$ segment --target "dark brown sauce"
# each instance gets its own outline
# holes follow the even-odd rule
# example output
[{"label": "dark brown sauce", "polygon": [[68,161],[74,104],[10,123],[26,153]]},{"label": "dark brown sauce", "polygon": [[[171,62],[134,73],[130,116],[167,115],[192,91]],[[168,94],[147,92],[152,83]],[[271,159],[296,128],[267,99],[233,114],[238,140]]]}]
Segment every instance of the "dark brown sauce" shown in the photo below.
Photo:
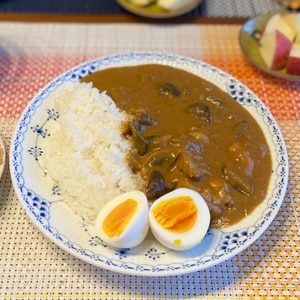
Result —
[{"label": "dark brown sauce", "polygon": [[175,188],[186,187],[196,190],[203,196],[209,207],[211,214],[211,227],[222,227],[234,224],[250,213],[265,198],[272,169],[271,160],[268,147],[263,133],[255,120],[241,105],[237,103],[227,94],[214,85],[194,75],[182,70],[162,65],[144,65],[140,66],[113,68],[100,71],[85,77],[81,81],[90,82],[101,91],[106,91],[113,99],[119,108],[134,116],[127,134],[136,144],[137,150],[129,155],[129,163],[133,170],[140,173],[147,183],[145,190],[150,201],[154,201],[158,197]]}]

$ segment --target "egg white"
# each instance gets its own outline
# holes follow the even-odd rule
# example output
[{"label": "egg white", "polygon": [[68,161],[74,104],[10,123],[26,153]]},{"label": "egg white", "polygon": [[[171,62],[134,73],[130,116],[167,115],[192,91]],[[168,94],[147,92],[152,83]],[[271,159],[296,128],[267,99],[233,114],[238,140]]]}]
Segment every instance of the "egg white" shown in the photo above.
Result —
[{"label": "egg white", "polygon": [[[95,221],[95,229],[97,234],[102,240],[108,244],[113,247],[120,248],[129,248],[134,247],[141,243],[145,238],[149,230],[149,222],[148,218],[149,208],[148,201],[144,193],[137,191],[132,191],[120,195],[116,197],[104,205],[104,206],[100,211]],[[127,199],[131,199],[136,200],[138,204],[136,210],[134,214],[123,231],[119,236],[111,237],[107,235],[103,229],[103,223],[107,215],[118,205],[127,200]]]},{"label": "egg white", "polygon": [[[200,243],[206,234],[209,227],[210,221],[210,213],[207,205],[205,201],[200,194],[193,190],[186,188],[179,188],[161,197],[154,202],[150,208],[149,213],[149,222],[151,230],[156,239],[162,244],[168,248],[181,251],[190,249],[194,247]],[[197,219],[195,223],[192,228],[187,231],[180,233],[173,232],[169,230],[164,228],[158,223],[154,217],[153,213],[153,209],[160,203],[165,200],[173,198],[179,196],[190,196],[193,200],[197,208],[198,212]]]}]

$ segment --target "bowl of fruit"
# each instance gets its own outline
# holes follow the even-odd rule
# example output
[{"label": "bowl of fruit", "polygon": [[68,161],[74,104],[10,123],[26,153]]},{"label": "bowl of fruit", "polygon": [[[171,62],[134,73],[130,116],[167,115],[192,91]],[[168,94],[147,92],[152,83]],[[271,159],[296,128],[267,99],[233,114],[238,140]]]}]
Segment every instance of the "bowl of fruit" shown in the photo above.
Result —
[{"label": "bowl of fruit", "polygon": [[157,18],[155,19],[164,18],[169,18],[179,16],[189,12],[196,8],[203,0],[117,0],[118,4],[128,11],[137,15],[150,18]]},{"label": "bowl of fruit", "polygon": [[300,13],[285,12],[287,13],[273,13],[263,14],[249,20],[243,25],[239,35],[239,40],[242,51],[251,63],[268,74],[278,77],[295,80],[300,80]]}]

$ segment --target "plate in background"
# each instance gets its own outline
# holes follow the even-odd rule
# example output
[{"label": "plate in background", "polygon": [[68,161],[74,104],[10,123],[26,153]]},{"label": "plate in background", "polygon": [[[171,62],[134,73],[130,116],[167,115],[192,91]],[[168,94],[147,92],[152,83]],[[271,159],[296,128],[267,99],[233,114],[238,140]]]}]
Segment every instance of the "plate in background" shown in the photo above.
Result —
[{"label": "plate in background", "polygon": [[273,76],[285,79],[294,80],[300,80],[300,76],[286,74],[284,69],[280,70],[272,70],[267,67],[262,58],[259,52],[259,36],[268,20],[276,13],[268,13],[266,14],[262,14],[255,17],[249,20],[243,25],[239,35],[239,40],[240,46],[244,54],[249,61],[255,66],[259,69]]},{"label": "plate in background", "polygon": [[161,19],[164,18],[170,18],[182,15],[194,9],[199,5],[200,5],[203,0],[196,0],[180,9],[172,11],[167,11],[163,9],[156,4],[152,4],[144,7],[135,5],[133,4],[128,0],[117,0],[117,3],[125,9],[130,12],[140,16],[151,18]]}]

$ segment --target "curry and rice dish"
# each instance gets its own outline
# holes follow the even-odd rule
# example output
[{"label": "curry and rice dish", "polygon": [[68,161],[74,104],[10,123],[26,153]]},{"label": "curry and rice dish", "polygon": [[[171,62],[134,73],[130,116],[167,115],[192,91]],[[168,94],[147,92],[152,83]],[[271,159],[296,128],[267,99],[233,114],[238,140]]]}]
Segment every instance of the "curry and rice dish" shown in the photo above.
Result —
[{"label": "curry and rice dish", "polygon": [[272,170],[272,163],[268,147],[263,133],[259,126],[250,114],[227,94],[214,85],[188,72],[167,66],[157,65],[143,65],[128,67],[112,68],[96,72],[83,78],[83,82],[93,82],[93,86],[107,93],[114,101],[119,109],[126,112],[130,116],[127,125],[124,130],[124,136],[133,143],[134,147],[127,155],[127,161],[134,174],[139,174],[144,182],[144,191],[151,202],[159,197],[177,188],[184,187],[190,188],[200,193],[207,203],[211,214],[211,227],[222,227],[234,224],[249,214],[265,198]]}]

